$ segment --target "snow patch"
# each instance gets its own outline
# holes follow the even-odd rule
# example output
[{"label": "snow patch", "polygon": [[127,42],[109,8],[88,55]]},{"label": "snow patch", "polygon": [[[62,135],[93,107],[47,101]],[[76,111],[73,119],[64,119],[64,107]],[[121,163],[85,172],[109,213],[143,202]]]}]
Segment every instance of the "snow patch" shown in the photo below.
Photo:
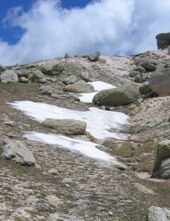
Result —
[{"label": "snow patch", "polygon": [[26,114],[25,115],[29,116],[33,118],[39,122],[42,122],[47,119],[73,119],[78,120],[85,121],[87,125],[86,131],[90,133],[93,136],[98,139],[104,139],[110,137],[112,137],[118,139],[126,139],[129,137],[126,135],[121,133],[109,132],[110,128],[114,128],[117,130],[121,129],[122,127],[123,126],[128,124],[128,119],[130,118],[126,115],[122,113],[102,110],[94,107],[89,108],[89,110],[84,112],[82,111],[77,111],[60,107],[44,103],[40,103],[29,101],[16,101],[12,103],[9,103],[15,108],[18,110],[22,111]]},{"label": "snow patch", "polygon": [[85,141],[76,139],[70,138],[66,136],[53,134],[49,134],[33,132],[29,132],[24,135],[24,137],[32,141],[36,141],[52,145],[56,146],[76,152],[94,159],[100,160],[107,161],[117,166],[125,168],[127,166],[117,160],[116,158],[96,148],[97,144],[89,141]]},{"label": "snow patch", "polygon": [[92,103],[93,97],[100,91],[106,89],[114,88],[116,87],[112,85],[101,81],[95,81],[93,82],[89,82],[89,84],[91,84],[94,88],[96,92],[88,93],[81,93],[79,98],[81,102],[88,103]]}]

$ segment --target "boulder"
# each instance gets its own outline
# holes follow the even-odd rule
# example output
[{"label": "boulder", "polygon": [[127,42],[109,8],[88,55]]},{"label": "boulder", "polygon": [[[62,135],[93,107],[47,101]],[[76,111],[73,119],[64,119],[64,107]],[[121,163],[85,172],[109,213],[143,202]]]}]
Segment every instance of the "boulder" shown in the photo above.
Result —
[{"label": "boulder", "polygon": [[37,83],[45,83],[46,82],[46,78],[44,74],[39,70],[35,70],[33,71],[32,72],[31,81]]},{"label": "boulder", "polygon": [[146,71],[151,72],[156,70],[156,65],[155,65],[150,61],[148,60],[142,63],[141,64],[141,65]]},{"label": "boulder", "polygon": [[88,56],[88,60],[92,62],[95,62],[99,60],[100,54],[99,52],[95,52],[97,53],[89,54]]},{"label": "boulder", "polygon": [[135,76],[140,74],[140,72],[138,71],[133,70],[129,72],[129,77],[135,77]]},{"label": "boulder", "polygon": [[156,61],[149,59],[142,58],[138,58],[137,60],[136,58],[134,62],[137,66],[142,67],[146,70],[145,71],[151,72],[156,70]]},{"label": "boulder", "polygon": [[53,91],[51,86],[47,85],[46,86],[44,85],[42,86],[40,86],[39,89],[40,93],[46,95],[51,95]]},{"label": "boulder", "polygon": [[166,208],[154,207],[156,206],[151,206],[148,210],[148,217],[147,221],[170,221],[170,210]]},{"label": "boulder", "polygon": [[93,86],[92,85],[85,82],[79,82],[72,84],[68,85],[63,88],[63,91],[67,92],[76,93],[88,93],[93,92],[95,91]]},{"label": "boulder", "polygon": [[87,82],[91,81],[90,80],[90,76],[88,72],[81,72],[80,74],[80,78]]},{"label": "boulder", "polygon": [[142,66],[138,66],[134,68],[133,71],[137,71],[141,73],[145,73],[146,72],[145,68],[142,67]]},{"label": "boulder", "polygon": [[142,94],[150,93],[151,91],[150,86],[148,82],[146,82],[146,83],[139,87],[139,92]]},{"label": "boulder", "polygon": [[159,142],[157,145],[155,165],[154,165],[152,177],[155,178],[170,179],[170,140],[166,140]]},{"label": "boulder", "polygon": [[20,79],[19,77],[19,82],[22,83],[30,83],[30,80],[29,79],[25,77],[21,77]]},{"label": "boulder", "polygon": [[77,81],[77,77],[73,75],[72,75],[68,77],[63,80],[63,83],[66,84],[66,85],[75,83]]},{"label": "boulder", "polygon": [[156,36],[157,41],[157,45],[158,49],[163,49],[161,50],[168,48],[168,47],[170,44],[170,32],[166,33],[161,33]]},{"label": "boulder", "polygon": [[132,84],[127,83],[127,84],[124,85],[120,87],[116,88],[103,90],[99,92],[95,95],[93,99],[93,103],[97,105],[112,106],[116,106],[127,105],[129,104],[137,101],[140,95],[139,92],[138,88]]},{"label": "boulder", "polygon": [[160,96],[169,96],[170,94],[170,69],[165,69],[163,70],[158,72],[158,71],[151,75],[151,77],[149,83],[151,90]]},{"label": "boulder", "polygon": [[85,134],[86,128],[86,123],[83,121],[76,120],[70,119],[62,119],[56,120],[52,119],[48,119],[44,121],[43,120],[42,125],[43,125],[50,128],[54,129],[59,133],[69,135],[80,135]]},{"label": "boulder", "polygon": [[2,83],[14,83],[18,82],[18,75],[14,72],[16,71],[11,70],[7,70],[3,72],[0,77]]},{"label": "boulder", "polygon": [[17,140],[16,141],[12,141],[6,144],[3,148],[4,151],[2,155],[3,155],[3,157],[7,159],[12,160],[23,165],[30,165],[28,166],[34,165],[36,164],[36,160],[33,155],[32,153],[21,141]]},{"label": "boulder", "polygon": [[51,76],[56,75],[57,75],[64,71],[64,66],[61,64],[47,63],[46,63],[41,66],[41,70],[44,74],[49,75],[53,75]]}]

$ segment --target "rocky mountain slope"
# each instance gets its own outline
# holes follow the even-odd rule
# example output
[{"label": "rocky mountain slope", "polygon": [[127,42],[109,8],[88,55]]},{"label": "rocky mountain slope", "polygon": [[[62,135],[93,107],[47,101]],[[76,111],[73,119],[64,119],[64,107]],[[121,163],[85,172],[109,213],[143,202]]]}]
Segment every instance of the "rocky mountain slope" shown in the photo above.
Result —
[{"label": "rocky mountain slope", "polygon": [[[17,221],[21,220],[28,221],[58,221],[83,221],[123,221],[170,220],[170,116],[170,80],[169,75],[170,57],[166,49],[161,51],[147,52],[134,56],[125,57],[111,56],[103,56],[98,53],[92,55],[60,58],[49,61],[42,61],[31,64],[6,67],[0,66],[0,131],[1,135],[0,142],[0,220],[7,221]],[[90,120],[97,119],[91,125],[95,126],[92,132],[84,114],[90,110],[95,110],[94,115]],[[111,114],[124,113],[128,120],[121,123],[122,115],[115,115],[114,122]],[[66,117],[69,111],[77,111],[74,118]],[[100,88],[95,89],[93,82],[100,82]],[[32,107],[33,103],[23,103],[26,101],[38,102],[37,106]],[[102,124],[104,129],[95,135]],[[55,112],[58,107],[63,108],[61,112]],[[91,145],[99,151],[93,153]],[[79,114],[83,112],[83,117],[79,120]],[[83,152],[79,151],[83,142]],[[42,103],[54,106],[41,106]],[[101,118],[102,112],[107,119]],[[103,82],[112,86],[103,86]],[[86,96],[84,102],[81,96]],[[49,135],[58,135],[55,138]],[[41,138],[36,138],[41,133]],[[97,156],[101,153],[101,159]],[[108,129],[108,124],[112,126]]]}]

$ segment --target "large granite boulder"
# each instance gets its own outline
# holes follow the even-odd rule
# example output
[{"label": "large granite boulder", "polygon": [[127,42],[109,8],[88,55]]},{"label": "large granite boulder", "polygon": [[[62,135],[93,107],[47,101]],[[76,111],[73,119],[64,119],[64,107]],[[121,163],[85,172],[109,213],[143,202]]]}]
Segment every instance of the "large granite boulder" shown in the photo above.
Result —
[{"label": "large granite boulder", "polygon": [[93,92],[95,91],[93,86],[92,85],[85,82],[76,82],[78,83],[70,84],[68,85],[63,88],[63,91],[67,92],[76,93],[88,93]]},{"label": "large granite boulder", "polygon": [[151,90],[160,96],[166,96],[170,95],[170,69],[165,69],[161,71],[158,71],[152,74],[150,79],[149,83]]},{"label": "large granite boulder", "polygon": [[0,79],[2,83],[14,83],[18,82],[18,75],[14,72],[16,71],[11,70],[7,70],[5,71],[1,74]]},{"label": "large granite boulder", "polygon": [[153,170],[153,172],[152,177],[155,178],[170,179],[170,140],[165,140],[163,141],[162,141],[157,144],[157,148],[155,164]]},{"label": "large granite boulder", "polygon": [[164,49],[168,48],[168,47],[170,44],[170,32],[166,33],[161,33],[156,36],[157,41],[157,45],[158,49]]},{"label": "large granite boulder", "polygon": [[86,128],[86,123],[84,121],[69,119],[56,119],[58,120],[52,119],[48,119],[44,121],[43,120],[42,125],[43,125],[50,128],[55,129],[58,133],[62,134],[71,135],[80,135],[85,134]]},{"label": "large granite boulder", "polygon": [[148,217],[147,221],[170,221],[170,210],[166,208],[154,207],[156,206],[151,206],[148,210]]},{"label": "large granite boulder", "polygon": [[12,141],[6,144],[3,148],[4,151],[2,155],[3,155],[3,157],[7,159],[12,160],[23,165],[30,165],[28,166],[34,165],[36,164],[36,160],[33,155],[32,153],[21,141],[17,140],[16,141]]},{"label": "large granite boulder", "polygon": [[138,88],[132,84],[127,83],[127,84],[124,85],[120,87],[116,88],[103,90],[99,92],[95,95],[93,99],[93,103],[100,106],[104,105],[105,106],[118,106],[127,105],[129,104],[137,101],[140,95],[139,92]]}]

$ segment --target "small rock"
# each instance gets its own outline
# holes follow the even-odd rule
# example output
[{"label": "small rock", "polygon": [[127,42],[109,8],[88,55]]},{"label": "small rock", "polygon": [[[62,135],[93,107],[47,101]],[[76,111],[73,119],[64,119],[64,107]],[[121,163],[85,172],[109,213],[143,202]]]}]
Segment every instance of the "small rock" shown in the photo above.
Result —
[{"label": "small rock", "polygon": [[52,168],[49,170],[48,171],[49,174],[58,175],[58,173],[57,169],[53,168]]},{"label": "small rock", "polygon": [[70,178],[65,178],[62,180],[62,184],[68,184],[71,185],[76,183]]},{"label": "small rock", "polygon": [[52,195],[48,195],[47,198],[49,205],[53,207],[57,207],[60,201],[59,202],[59,198],[57,198],[57,197]]}]

